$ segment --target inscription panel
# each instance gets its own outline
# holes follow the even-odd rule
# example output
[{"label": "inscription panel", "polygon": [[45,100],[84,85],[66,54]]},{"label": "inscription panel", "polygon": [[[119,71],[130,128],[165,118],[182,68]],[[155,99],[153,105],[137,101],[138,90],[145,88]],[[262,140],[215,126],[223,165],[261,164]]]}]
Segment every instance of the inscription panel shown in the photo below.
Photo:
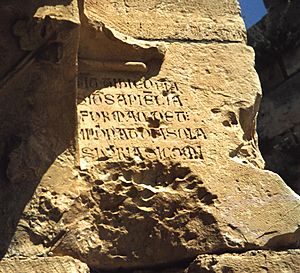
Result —
[{"label": "inscription panel", "polygon": [[153,80],[123,78],[113,75],[97,76],[89,74],[79,74],[78,85],[79,89],[78,98],[78,143],[81,166],[86,166],[101,161],[141,161],[145,159],[152,160],[203,160],[202,145],[207,136],[193,112],[188,107],[190,103],[182,91],[179,83],[165,79]]}]

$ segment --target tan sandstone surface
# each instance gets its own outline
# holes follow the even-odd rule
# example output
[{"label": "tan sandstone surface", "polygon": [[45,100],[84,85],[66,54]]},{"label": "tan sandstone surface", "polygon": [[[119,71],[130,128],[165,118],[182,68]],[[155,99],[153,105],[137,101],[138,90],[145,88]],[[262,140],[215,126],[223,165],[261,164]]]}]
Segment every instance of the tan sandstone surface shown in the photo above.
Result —
[{"label": "tan sandstone surface", "polygon": [[[182,1],[180,5],[172,1],[78,1],[63,1],[27,1],[28,11],[16,1],[4,3],[0,9],[4,16],[1,32],[7,32],[7,39],[0,42],[9,53],[2,72],[1,91],[1,170],[1,255],[7,259],[43,256],[71,256],[86,264],[93,270],[139,269],[143,270],[195,260],[191,272],[211,272],[198,269],[198,255],[207,254],[207,263],[216,258],[211,255],[261,249],[280,249],[299,248],[300,198],[274,173],[263,170],[264,163],[257,146],[256,119],[261,95],[260,84],[254,68],[254,51],[245,44],[244,27],[236,1]],[[234,268],[235,258],[248,261],[248,256],[225,254]],[[296,251],[286,255],[291,262],[300,254]],[[270,256],[278,257],[286,254],[271,252]]]},{"label": "tan sandstone surface", "polygon": [[299,254],[299,250],[291,250],[287,251],[278,252],[268,251],[252,251],[241,254],[204,255],[200,255],[191,263],[187,267],[183,264],[177,265],[177,269],[157,269],[154,271],[150,270],[146,271],[133,271],[133,273],[152,273],[156,272],[163,273],[222,273],[226,272],[231,273],[238,273],[242,272],[253,273],[263,273],[267,272],[274,273],[292,273],[300,271]]},{"label": "tan sandstone surface", "polygon": [[0,273],[14,273],[18,272],[27,273],[58,273],[56,272],[63,273],[89,273],[90,271],[87,265],[81,262],[70,257],[47,257],[43,258],[23,259],[14,259],[2,260],[0,264]]}]

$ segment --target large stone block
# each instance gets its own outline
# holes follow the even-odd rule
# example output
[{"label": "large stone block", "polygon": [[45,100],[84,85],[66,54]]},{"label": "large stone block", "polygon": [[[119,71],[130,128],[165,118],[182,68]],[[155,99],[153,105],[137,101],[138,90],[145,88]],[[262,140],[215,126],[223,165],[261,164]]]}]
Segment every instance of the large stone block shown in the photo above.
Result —
[{"label": "large stone block", "polygon": [[[179,6],[173,2],[115,1],[80,2],[78,11],[75,1],[70,1],[61,6],[40,7],[35,14],[37,25],[19,22],[14,33],[20,42],[20,47],[34,56],[27,70],[20,75],[12,76],[12,86],[7,85],[2,104],[7,114],[12,103],[11,94],[17,97],[18,119],[11,115],[14,127],[4,119],[2,125],[9,136],[18,136],[2,147],[4,178],[3,187],[13,198],[2,199],[4,223],[12,221],[8,235],[4,226],[2,252],[8,257],[28,257],[46,255],[71,256],[79,259],[95,270],[142,269],[194,259],[197,255],[258,249],[298,247],[300,213],[299,196],[293,193],[276,174],[263,170],[264,163],[257,147],[256,120],[261,94],[259,81],[253,66],[253,52],[243,41],[243,30],[236,1],[185,1]],[[184,31],[195,17],[209,25],[201,25],[208,32],[207,39]],[[50,47],[36,51],[31,42],[48,37],[48,23],[54,40]],[[28,100],[21,100],[29,93],[28,102],[33,101],[27,116],[23,110]],[[226,20],[224,36],[217,24]],[[165,27],[166,16],[170,18],[171,26]],[[37,28],[38,38],[29,39]],[[242,31],[241,36],[234,36],[235,30]],[[227,26],[229,21],[233,24],[234,30]],[[141,27],[137,29],[136,24],[144,23]],[[80,36],[78,13],[80,14]]]}]

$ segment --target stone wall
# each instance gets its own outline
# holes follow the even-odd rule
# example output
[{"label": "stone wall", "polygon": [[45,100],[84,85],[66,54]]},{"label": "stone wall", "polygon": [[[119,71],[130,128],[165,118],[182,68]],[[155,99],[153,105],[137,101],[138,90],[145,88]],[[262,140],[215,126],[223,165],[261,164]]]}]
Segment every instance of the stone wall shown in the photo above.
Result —
[{"label": "stone wall", "polygon": [[5,39],[0,40],[1,55],[0,116],[1,120],[0,141],[0,223],[0,272],[179,272],[253,272],[286,270],[290,272],[299,272],[299,249],[300,197],[288,188],[277,174],[264,170],[264,163],[258,148],[256,121],[261,95],[260,84],[254,66],[254,51],[246,44],[244,27],[237,0],[198,0],[188,1],[132,0],[40,1],[28,0],[24,1],[4,1],[0,7],[1,20],[0,29]]},{"label": "stone wall", "polygon": [[260,77],[263,90],[263,98],[258,119],[258,130],[260,138],[260,147],[266,163],[266,168],[271,170],[280,174],[284,179],[296,192],[300,193],[300,161],[299,157],[300,147],[300,116],[299,112],[300,94],[300,20],[299,16],[300,12],[300,5],[299,1],[265,1],[268,8],[268,14],[256,25],[249,30],[248,34],[249,44],[255,48],[256,56],[256,68]]}]

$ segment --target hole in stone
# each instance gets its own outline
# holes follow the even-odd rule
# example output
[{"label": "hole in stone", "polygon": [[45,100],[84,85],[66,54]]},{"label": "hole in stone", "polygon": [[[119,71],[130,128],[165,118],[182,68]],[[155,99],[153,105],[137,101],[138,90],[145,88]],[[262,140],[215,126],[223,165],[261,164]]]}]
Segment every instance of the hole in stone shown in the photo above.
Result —
[{"label": "hole in stone", "polygon": [[[149,117],[147,120],[150,128],[159,128],[160,124],[160,121],[157,119]],[[151,132],[152,134],[152,131]]]},{"label": "hole in stone", "polygon": [[233,125],[237,125],[238,123],[237,117],[236,116],[234,112],[228,112],[228,116],[231,124]]},{"label": "hole in stone", "polygon": [[140,193],[141,197],[144,199],[148,199],[154,196],[156,194],[150,190],[146,189],[145,189],[141,192]]},{"label": "hole in stone", "polygon": [[197,182],[193,182],[193,183],[187,185],[186,188],[190,190],[191,190],[197,187]]},{"label": "hole in stone", "polygon": [[226,127],[230,127],[231,126],[228,120],[226,120],[221,123]]},{"label": "hole in stone", "polygon": [[115,174],[112,174],[111,178],[113,181],[117,181],[119,177],[119,174],[117,173],[113,173]]},{"label": "hole in stone", "polygon": [[211,112],[215,114],[222,112],[220,111],[222,110],[218,108],[215,108],[211,109]]}]

